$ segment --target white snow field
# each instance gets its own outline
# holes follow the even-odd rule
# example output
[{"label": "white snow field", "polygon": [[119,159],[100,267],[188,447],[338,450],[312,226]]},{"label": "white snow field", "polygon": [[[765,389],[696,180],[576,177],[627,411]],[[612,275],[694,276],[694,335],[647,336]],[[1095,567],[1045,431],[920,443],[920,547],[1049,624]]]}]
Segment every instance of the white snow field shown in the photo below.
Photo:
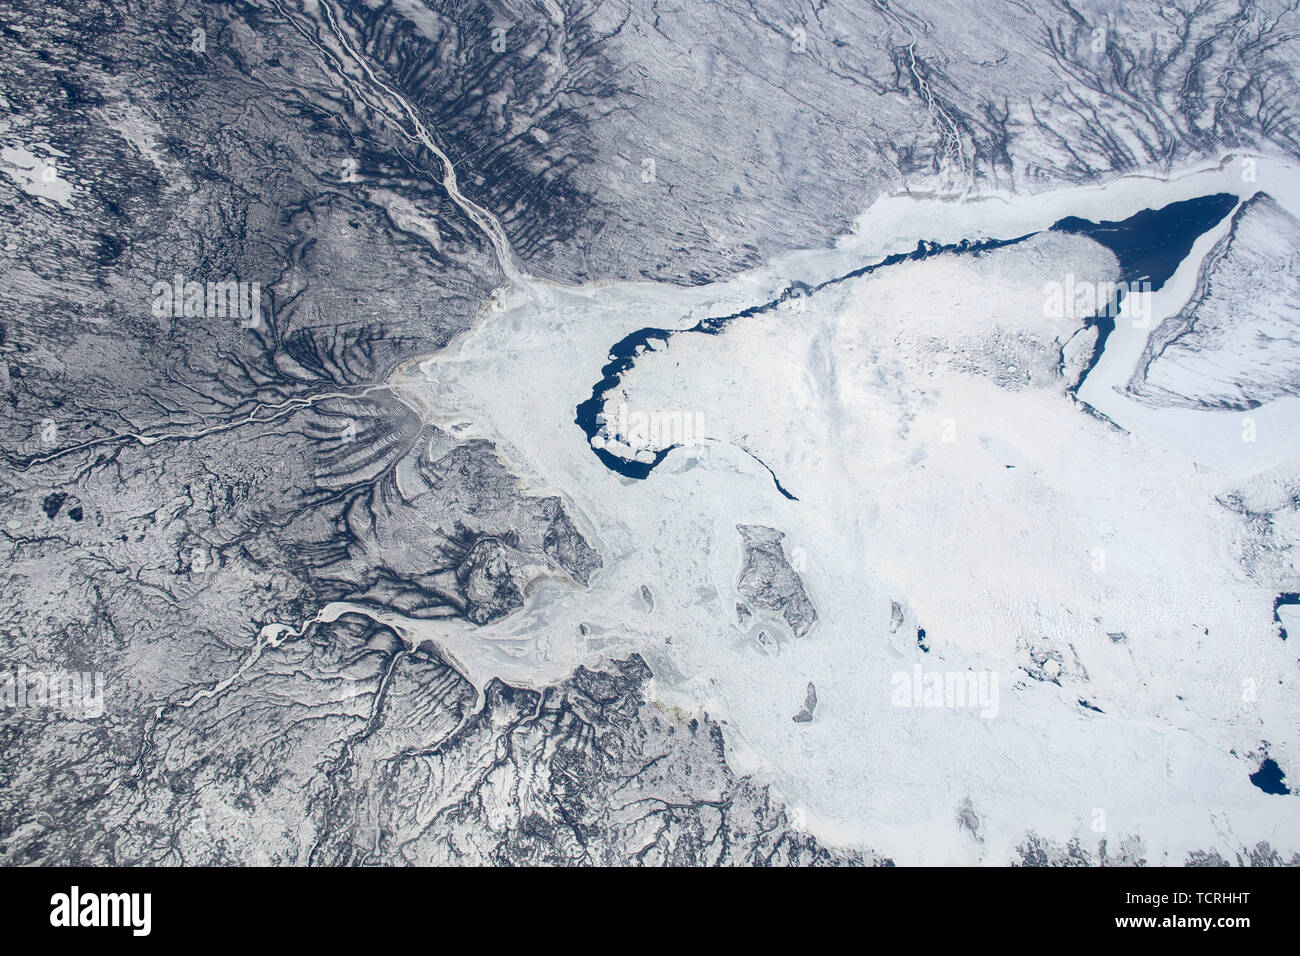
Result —
[{"label": "white snow field", "polygon": [[[389,622],[440,645],[481,688],[493,676],[536,687],[605,658],[639,652],[654,670],[653,696],[661,705],[724,720],[729,762],[778,788],[807,827],[832,844],[866,846],[903,863],[1006,863],[1029,834],[1156,863],[1182,863],[1190,850],[1232,853],[1265,840],[1286,853],[1300,848],[1300,804],[1250,784],[1265,748],[1283,767],[1300,766],[1300,714],[1294,641],[1279,640],[1271,587],[1243,563],[1244,518],[1217,500],[1250,482],[1277,485],[1300,478],[1300,402],[1288,397],[1252,410],[1254,441],[1243,441],[1242,413],[1140,404],[1123,393],[1150,332],[1192,295],[1199,263],[1230,222],[1206,233],[1154,301],[1153,322],[1141,329],[1122,318],[1078,396],[1095,415],[1065,391],[1079,358],[1054,376],[1059,351],[1080,323],[1044,317],[1043,284],[1073,274],[1118,279],[1112,254],[1084,237],[1053,234],[988,253],[902,263],[731,325],[720,335],[684,334],[637,360],[608,405],[697,414],[706,439],[675,450],[644,481],[624,478],[603,466],[574,422],[575,406],[589,398],[613,343],[641,327],[681,328],[768,301],[792,280],[814,283],[928,242],[1024,235],[1071,215],[1102,221],[1210,193],[1266,191],[1294,216],[1300,208],[1297,170],[1259,158],[1254,182],[1244,182],[1238,156],[1166,179],[1143,175],[1044,195],[882,200],[836,249],[799,253],[725,284],[688,289],[650,284],[520,285],[454,346],[394,380],[427,408],[431,421],[493,442],[535,493],[560,494],[605,562],[587,589],[537,571],[523,613],[478,629],[453,620]],[[737,621],[740,523],[776,527],[820,617],[798,640],[778,618]],[[893,675],[973,671],[996,680],[997,708],[899,706]],[[812,722],[793,723],[811,681],[819,701]],[[975,828],[958,826],[958,810],[968,799]],[[1300,529],[1280,517],[1276,531],[1294,540]],[[782,496],[758,457],[798,501]],[[890,626],[893,601],[906,617]]]}]

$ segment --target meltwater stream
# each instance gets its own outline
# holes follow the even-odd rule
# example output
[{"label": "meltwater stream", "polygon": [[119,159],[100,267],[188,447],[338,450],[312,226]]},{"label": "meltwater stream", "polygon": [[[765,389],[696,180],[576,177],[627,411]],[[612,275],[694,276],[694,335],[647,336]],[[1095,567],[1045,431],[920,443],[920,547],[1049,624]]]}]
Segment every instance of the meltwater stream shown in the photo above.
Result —
[{"label": "meltwater stream", "polygon": [[[651,461],[623,458],[591,442],[606,431],[603,413],[607,395],[619,386],[639,355],[678,334],[719,335],[734,321],[779,309],[785,303],[904,262],[913,262],[943,255],[977,255],[1023,242],[1039,234],[1034,232],[1012,238],[940,244],[920,241],[913,252],[897,254],[814,285],[793,281],[776,298],[733,314],[705,319],[686,329],[643,328],[626,336],[611,347],[601,380],[592,387],[591,397],[577,406],[575,421],[586,437],[589,447],[606,468],[629,479],[645,479],[678,444],[653,451]],[[1093,221],[1071,216],[1055,222],[1047,231],[1083,235],[1112,251],[1120,264],[1120,283],[1147,282],[1153,292],[1160,289],[1172,276],[1200,236],[1220,223],[1239,203],[1239,197],[1229,193],[1217,193],[1141,211],[1122,221]],[[1114,324],[1113,314],[1122,301],[1122,290],[1112,309],[1083,320],[1085,327],[1098,327],[1098,340],[1079,385],[1098,363]],[[771,474],[778,489],[787,499],[794,497],[781,486],[778,476]]]}]

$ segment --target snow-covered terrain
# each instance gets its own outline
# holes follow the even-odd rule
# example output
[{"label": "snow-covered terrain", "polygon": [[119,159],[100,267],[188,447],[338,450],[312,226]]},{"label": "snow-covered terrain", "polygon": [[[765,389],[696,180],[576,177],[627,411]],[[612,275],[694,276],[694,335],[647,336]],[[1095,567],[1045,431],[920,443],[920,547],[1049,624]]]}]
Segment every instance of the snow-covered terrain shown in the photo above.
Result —
[{"label": "snow-covered terrain", "polygon": [[48,864],[1300,864],[1299,702],[1300,372],[1296,306],[1300,211],[1300,9],[1293,0],[833,0],[803,5],[774,0],[248,0],[239,4],[9,0],[0,14],[0,739],[0,864]]},{"label": "snow-covered terrain", "polygon": [[1155,404],[1249,410],[1281,397],[1296,394],[1300,357],[1300,255],[1300,223],[1265,193],[1243,204],[1230,231],[1205,259],[1194,296],[1149,341],[1128,391]]}]

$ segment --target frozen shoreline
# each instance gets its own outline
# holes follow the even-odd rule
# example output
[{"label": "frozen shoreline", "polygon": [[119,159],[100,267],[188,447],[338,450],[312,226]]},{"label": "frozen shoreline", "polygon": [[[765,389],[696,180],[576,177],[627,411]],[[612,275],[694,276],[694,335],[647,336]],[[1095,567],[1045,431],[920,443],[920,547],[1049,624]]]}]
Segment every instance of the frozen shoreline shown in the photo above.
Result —
[{"label": "frozen shoreline", "polygon": [[[1300,189],[1288,168],[1260,159],[1256,183],[1242,183],[1236,160],[1161,182],[1145,176],[1043,195],[968,201],[889,199],[875,205],[838,249],[797,254],[726,283],[691,290],[628,282],[570,288],[534,283],[407,379],[439,424],[491,440],[531,491],[560,494],[606,565],[587,589],[544,587],[512,618],[477,629],[454,621],[420,622],[443,633],[479,687],[490,676],[535,687],[579,665],[637,652],[651,664],[658,700],[723,720],[731,766],[772,783],[798,810],[809,829],[828,842],[862,844],[905,862],[1005,862],[1028,830],[1054,840],[1141,837],[1149,861],[1180,863],[1185,852],[1269,841],[1288,851],[1300,846],[1300,829],[1285,797],[1266,797],[1248,783],[1246,754],[1264,737],[1285,768],[1299,758],[1295,697],[1285,687],[1246,706],[1235,690],[1246,678],[1274,688],[1294,670],[1261,594],[1234,565],[1232,518],[1212,503],[1236,475],[1253,474],[1293,458],[1300,421],[1292,399],[1257,409],[1260,441],[1246,450],[1236,435],[1241,415],[1140,407],[1119,393],[1148,333],[1190,296],[1199,262],[1227,223],[1203,237],[1156,300],[1150,329],[1118,326],[1079,396],[1136,437],[1127,439],[1058,393],[1008,390],[950,370],[918,375],[917,355],[880,336],[872,308],[890,302],[889,320],[907,337],[930,321],[941,338],[962,302],[943,298],[972,275],[921,262],[904,279],[923,301],[846,294],[800,313],[801,335],[761,320],[693,348],[670,346],[628,382],[649,408],[675,402],[707,410],[717,441],[672,452],[647,481],[630,481],[603,469],[573,425],[573,413],[606,363],[609,344],[642,327],[680,328],[766,300],[790,278],[815,283],[917,243],[1032,232],[1069,215],[1108,220],[1212,192],[1269,193],[1296,215]],[[756,652],[732,614],[740,522],[771,525],[807,554],[806,586],[822,618],[812,633],[769,657]],[[992,722],[961,711],[900,710],[889,705],[889,675],[917,662],[937,670],[988,669],[1002,675],[1002,714]],[[1026,678],[1020,640],[1041,640],[1079,663],[1059,686]],[[768,462],[778,476],[797,475],[801,502],[784,500],[749,453],[731,444],[749,423],[784,459]],[[846,355],[883,355],[903,379],[889,392]],[[955,826],[956,806],[967,797],[984,823],[982,843]],[[822,700],[812,724],[790,723],[810,680]],[[886,632],[891,599],[908,607],[902,638]],[[921,656],[906,631],[925,625],[935,650]],[[940,425],[957,421],[957,441],[942,442]],[[599,645],[578,633],[582,622],[599,627]],[[1105,715],[1077,706],[1082,687]],[[899,413],[911,416],[907,438],[896,435]],[[1098,808],[1109,822],[1103,834],[1091,829]],[[655,594],[652,611],[638,597],[642,584]],[[1040,297],[1034,287],[1007,307]]]}]

